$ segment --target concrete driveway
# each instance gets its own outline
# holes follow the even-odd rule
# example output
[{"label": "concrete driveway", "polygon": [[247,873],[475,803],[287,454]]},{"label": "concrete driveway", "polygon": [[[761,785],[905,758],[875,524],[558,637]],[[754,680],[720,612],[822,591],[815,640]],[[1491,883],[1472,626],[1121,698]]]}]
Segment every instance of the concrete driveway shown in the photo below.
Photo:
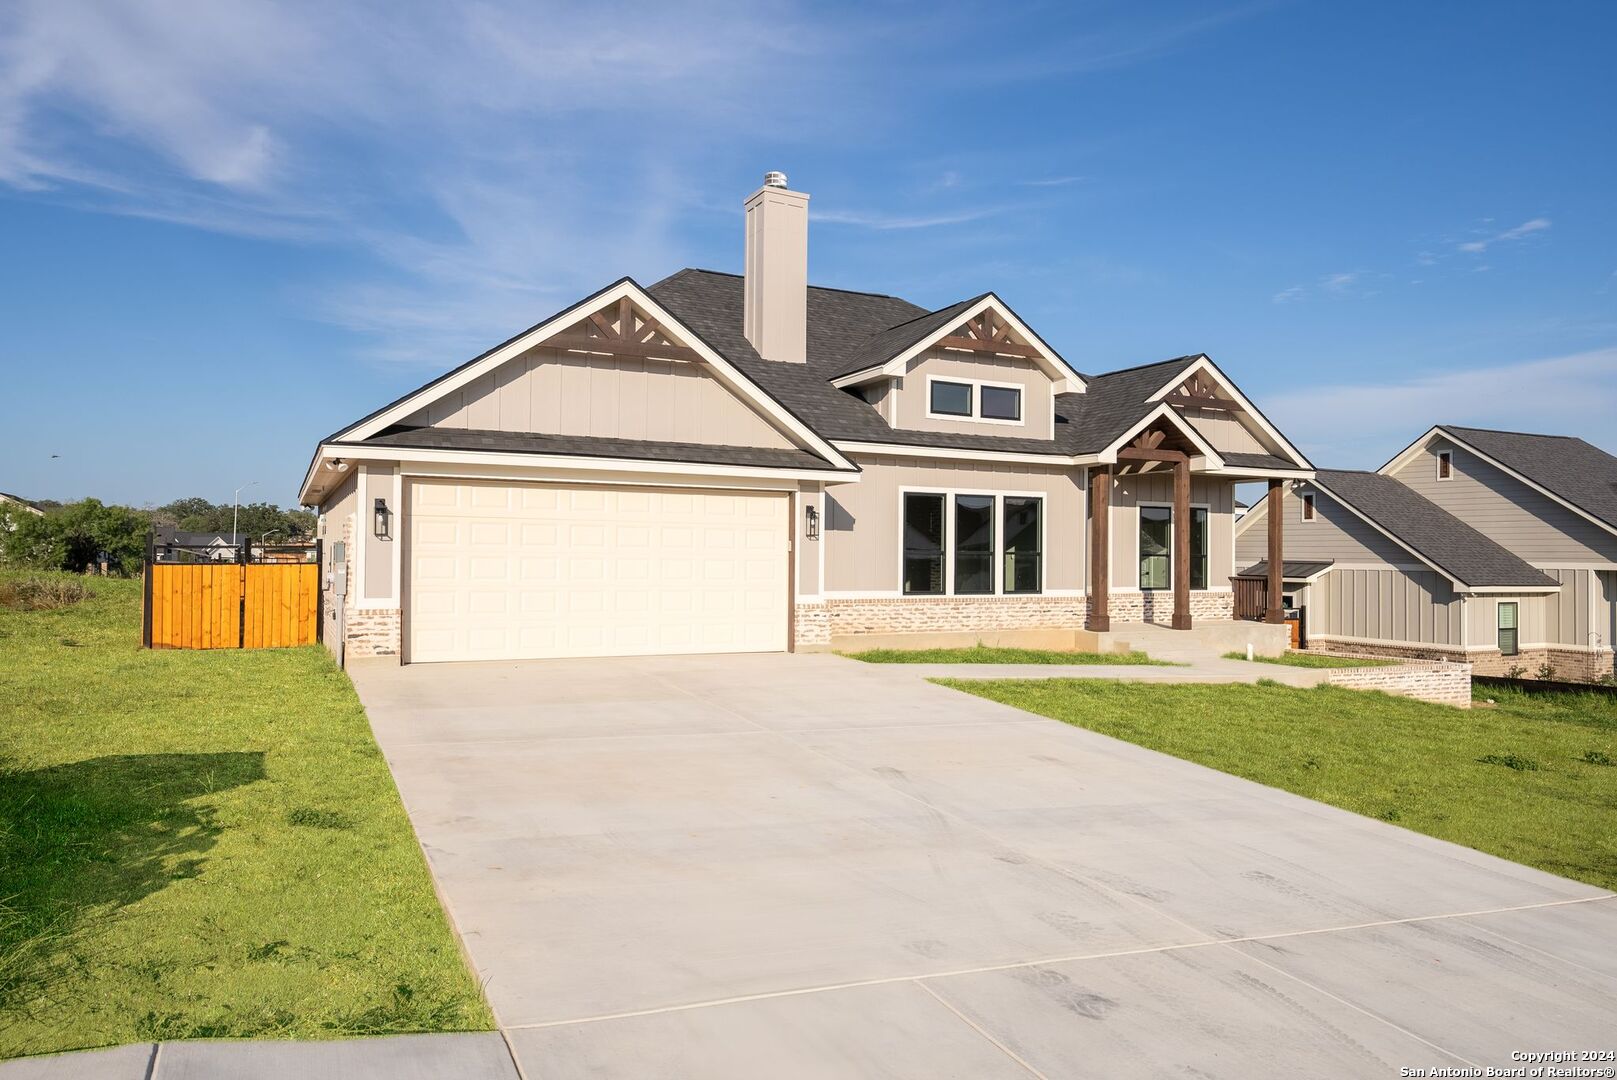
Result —
[{"label": "concrete driveway", "polygon": [[1188,1074],[1203,1076],[1397,1076],[1400,1068],[1513,1064],[1513,1052],[1617,1048],[1617,903],[1610,894],[924,682],[906,671],[823,656],[763,655],[401,667],[356,663],[352,672],[450,910],[528,1077],[1047,1077]]}]

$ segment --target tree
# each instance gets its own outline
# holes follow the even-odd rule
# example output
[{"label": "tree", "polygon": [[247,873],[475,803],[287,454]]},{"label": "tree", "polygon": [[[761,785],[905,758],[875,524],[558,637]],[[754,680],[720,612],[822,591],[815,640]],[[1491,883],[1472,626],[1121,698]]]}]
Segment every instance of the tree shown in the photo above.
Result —
[{"label": "tree", "polygon": [[112,569],[125,573],[135,573],[142,566],[150,522],[149,514],[123,506],[107,505],[91,497],[39,515],[12,515],[7,522],[13,527],[0,530],[0,557],[9,564],[81,572],[95,566],[104,552]]}]

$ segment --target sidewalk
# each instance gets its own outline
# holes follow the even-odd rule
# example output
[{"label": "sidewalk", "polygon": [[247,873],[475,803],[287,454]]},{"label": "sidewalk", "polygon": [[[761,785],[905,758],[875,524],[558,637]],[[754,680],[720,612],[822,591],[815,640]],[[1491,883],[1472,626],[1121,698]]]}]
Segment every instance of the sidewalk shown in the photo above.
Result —
[{"label": "sidewalk", "polygon": [[0,1062],[0,1080],[283,1080],[521,1080],[510,1050],[500,1032],[411,1035],[324,1042],[263,1041],[192,1041],[136,1044],[114,1048]]}]

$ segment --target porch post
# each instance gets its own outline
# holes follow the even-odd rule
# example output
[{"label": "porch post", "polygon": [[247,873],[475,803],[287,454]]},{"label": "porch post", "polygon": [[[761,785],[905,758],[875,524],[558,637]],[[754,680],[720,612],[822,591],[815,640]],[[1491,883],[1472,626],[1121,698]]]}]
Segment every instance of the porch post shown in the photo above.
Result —
[{"label": "porch post", "polygon": [[1189,462],[1182,458],[1173,464],[1173,507],[1172,512],[1173,564],[1172,573],[1174,608],[1171,626],[1177,630],[1189,630],[1192,626],[1190,607],[1190,543],[1191,531]]},{"label": "porch post", "polygon": [[1085,628],[1097,632],[1106,632],[1110,630],[1109,611],[1109,530],[1111,471],[1109,467],[1092,470],[1089,475],[1089,490],[1091,514],[1089,577],[1089,592]]},{"label": "porch post", "polygon": [[1265,622],[1277,624],[1284,622],[1284,612],[1282,604],[1283,579],[1283,480],[1269,479],[1266,508],[1267,524],[1267,592],[1268,598]]}]

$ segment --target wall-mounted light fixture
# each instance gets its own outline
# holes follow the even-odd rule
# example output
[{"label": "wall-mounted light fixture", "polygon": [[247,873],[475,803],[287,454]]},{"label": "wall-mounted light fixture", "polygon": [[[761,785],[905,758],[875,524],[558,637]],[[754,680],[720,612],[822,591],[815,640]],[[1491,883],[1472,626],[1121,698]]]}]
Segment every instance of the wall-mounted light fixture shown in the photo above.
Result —
[{"label": "wall-mounted light fixture", "polygon": [[391,513],[383,498],[376,498],[374,504],[373,524],[374,534],[377,538],[386,540],[391,538]]},{"label": "wall-mounted light fixture", "polygon": [[808,540],[818,540],[820,536],[820,516],[816,507],[810,505],[805,508],[805,535]]}]

